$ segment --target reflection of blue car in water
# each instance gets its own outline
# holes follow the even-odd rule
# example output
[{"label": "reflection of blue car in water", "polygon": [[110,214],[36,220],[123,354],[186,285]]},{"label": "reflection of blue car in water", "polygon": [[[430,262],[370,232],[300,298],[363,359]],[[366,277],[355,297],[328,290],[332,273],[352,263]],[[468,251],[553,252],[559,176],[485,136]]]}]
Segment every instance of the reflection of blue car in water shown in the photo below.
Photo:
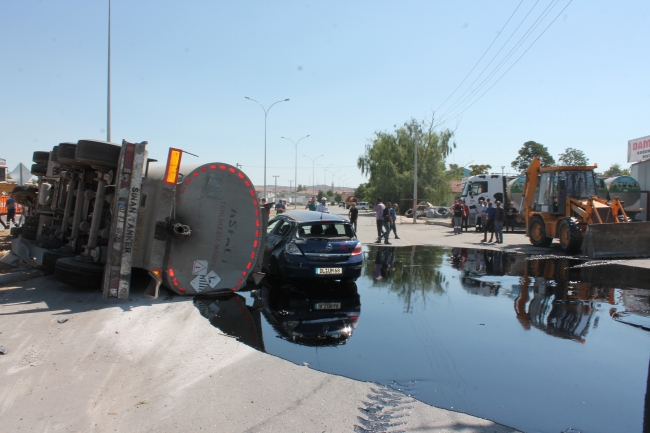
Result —
[{"label": "reflection of blue car in water", "polygon": [[313,346],[334,346],[344,344],[349,339],[357,325],[360,314],[360,299],[355,283],[345,283],[328,282],[310,286],[309,291],[283,289],[265,284],[258,294],[264,305],[263,313],[267,320],[284,339],[299,344]]},{"label": "reflection of blue car in water", "polygon": [[300,279],[300,278],[354,281],[360,276],[362,265],[362,248],[349,221],[336,215],[310,211],[291,211],[277,216],[270,220],[267,227],[266,244],[264,254],[263,267],[269,276]]}]

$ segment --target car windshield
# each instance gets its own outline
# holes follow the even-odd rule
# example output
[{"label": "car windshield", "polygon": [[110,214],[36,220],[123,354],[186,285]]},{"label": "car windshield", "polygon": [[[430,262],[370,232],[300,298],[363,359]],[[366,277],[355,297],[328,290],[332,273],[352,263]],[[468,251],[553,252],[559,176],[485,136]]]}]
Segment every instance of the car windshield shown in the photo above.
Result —
[{"label": "car windshield", "polygon": [[355,238],[354,232],[350,224],[339,222],[334,223],[330,222],[314,222],[312,223],[307,223],[300,225],[296,233],[296,238],[303,239],[328,238],[326,239],[339,238]]}]

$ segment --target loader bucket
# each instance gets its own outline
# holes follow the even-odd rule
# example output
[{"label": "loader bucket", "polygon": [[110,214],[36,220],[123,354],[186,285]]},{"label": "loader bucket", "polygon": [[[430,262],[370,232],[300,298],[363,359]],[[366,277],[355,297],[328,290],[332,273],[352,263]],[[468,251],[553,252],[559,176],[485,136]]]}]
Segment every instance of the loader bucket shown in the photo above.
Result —
[{"label": "loader bucket", "polygon": [[582,245],[582,253],[592,258],[617,258],[650,257],[650,222],[635,222],[631,223],[612,223],[592,224],[587,226]]}]

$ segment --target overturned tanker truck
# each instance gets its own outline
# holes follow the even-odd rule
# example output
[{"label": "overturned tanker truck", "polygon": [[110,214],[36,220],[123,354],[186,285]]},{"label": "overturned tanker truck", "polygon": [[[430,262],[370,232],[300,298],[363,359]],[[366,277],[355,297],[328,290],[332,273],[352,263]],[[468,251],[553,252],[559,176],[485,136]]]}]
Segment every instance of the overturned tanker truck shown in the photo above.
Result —
[{"label": "overturned tanker truck", "polygon": [[12,243],[12,251],[24,260],[34,260],[53,271],[57,278],[72,285],[101,288],[105,297],[128,298],[133,267],[147,270],[151,279],[145,295],[156,299],[161,285],[181,295],[210,294],[240,290],[253,275],[261,278],[261,261],[257,260],[263,247],[268,208],[260,205],[254,186],[248,177],[237,168],[228,164],[214,162],[191,167],[181,166],[183,150],[170,147],[165,167],[149,167],[151,159],[147,158],[146,142],[138,143],[123,142],[121,146],[101,141],[81,140],[76,143],[61,143],[50,152],[35,152],[34,159],[38,161],[32,171],[38,178],[38,186],[20,195],[20,199],[27,208],[34,233],[13,232],[22,241]]},{"label": "overturned tanker truck", "polygon": [[525,174],[525,183],[522,210],[525,216],[527,235],[534,246],[549,247],[554,238],[558,239],[562,250],[568,253],[581,253],[592,258],[650,257],[650,222],[634,222],[626,213],[623,204],[618,196],[610,197],[610,201],[597,196],[599,183],[593,171],[598,166],[572,166],[542,167],[539,158],[534,158]]}]

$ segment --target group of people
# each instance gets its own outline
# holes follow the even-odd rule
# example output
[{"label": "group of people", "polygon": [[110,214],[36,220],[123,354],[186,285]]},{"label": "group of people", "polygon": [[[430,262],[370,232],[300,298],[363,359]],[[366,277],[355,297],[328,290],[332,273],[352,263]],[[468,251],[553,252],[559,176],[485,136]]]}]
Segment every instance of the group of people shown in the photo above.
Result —
[{"label": "group of people", "polygon": [[[476,231],[482,231],[484,236],[482,242],[494,242],[499,244],[503,243],[503,235],[504,227],[506,232],[510,229],[514,233],[514,225],[518,212],[513,203],[511,202],[508,208],[504,209],[500,201],[496,201],[494,205],[489,199],[485,200],[480,197],[476,208],[477,216]],[[469,213],[469,209],[462,199],[456,200],[451,208],[453,215],[454,234],[461,234],[464,226],[466,233],[468,228]],[[490,234],[490,241],[487,240],[488,231]]]},{"label": "group of people", "polygon": [[323,196],[320,201],[320,203],[316,203],[316,197],[312,197],[305,208],[306,209],[313,211],[325,213],[329,213],[329,209],[327,201],[327,197]]},{"label": "group of people", "polygon": [[381,198],[377,198],[373,209],[375,212],[378,238],[374,243],[381,243],[383,237],[384,243],[390,245],[389,238],[390,232],[393,231],[395,239],[399,239],[396,230],[397,211],[398,205],[388,202],[384,204]]}]

